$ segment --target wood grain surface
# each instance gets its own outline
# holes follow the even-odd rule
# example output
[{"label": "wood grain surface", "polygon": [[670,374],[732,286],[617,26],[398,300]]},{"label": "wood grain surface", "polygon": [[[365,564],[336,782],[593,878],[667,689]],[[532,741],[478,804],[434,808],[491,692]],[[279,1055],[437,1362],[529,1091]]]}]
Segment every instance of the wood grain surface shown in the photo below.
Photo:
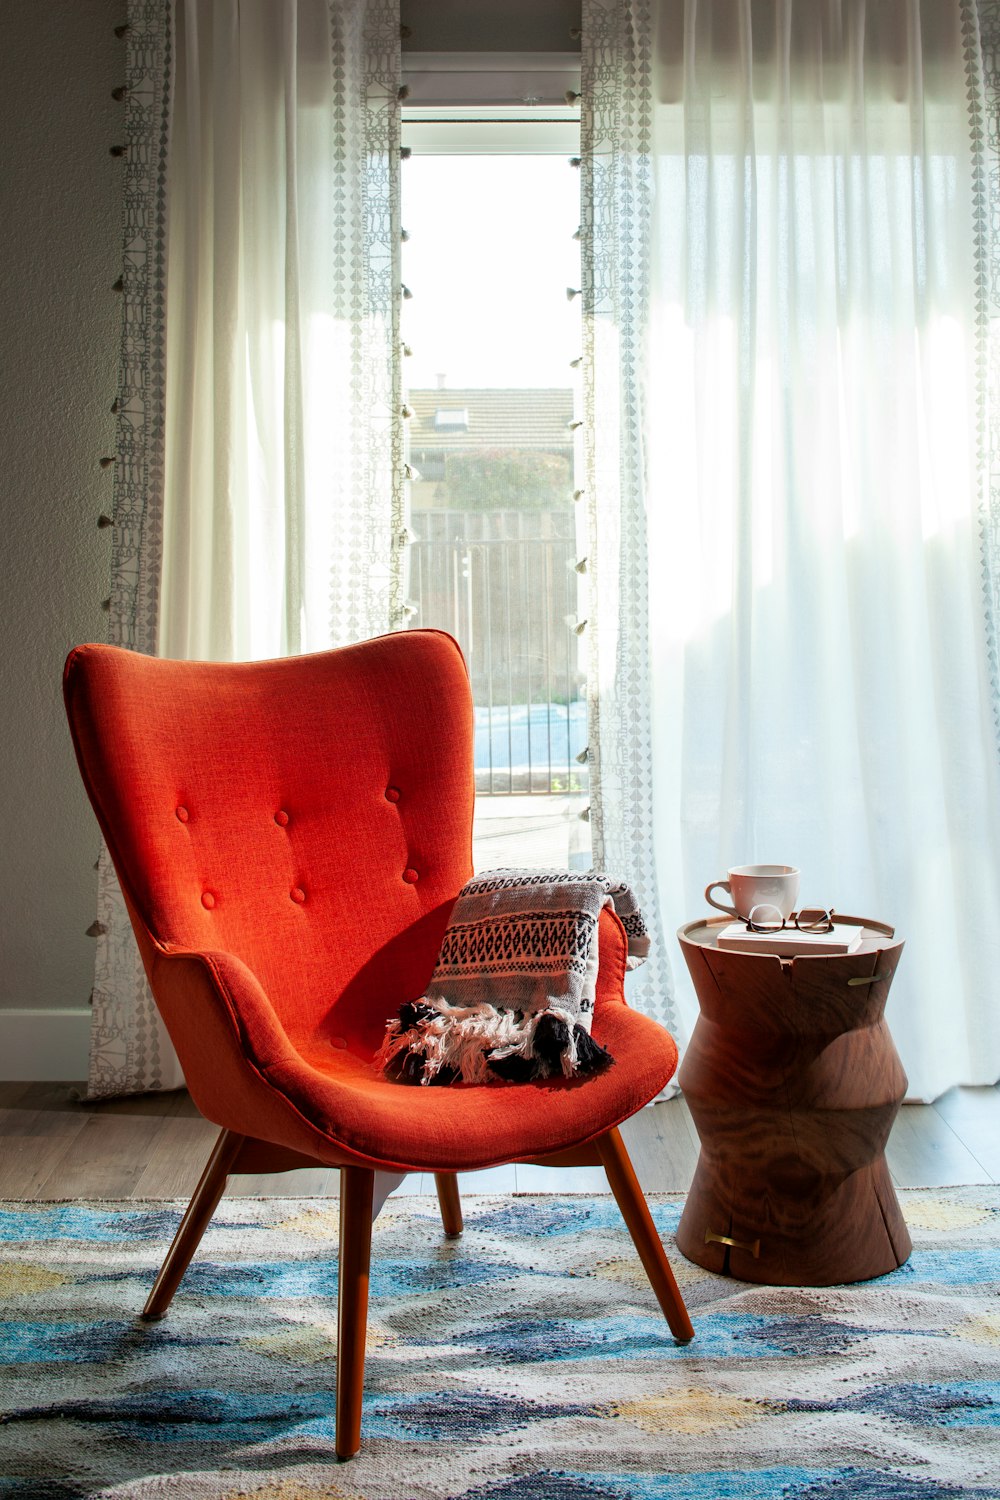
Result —
[{"label": "wood grain surface", "polygon": [[711,924],[692,924],[678,935],[699,997],[700,1015],[678,1077],[702,1143],[699,1160],[676,1240],[686,1257],[716,1272],[767,1284],[825,1285],[859,1280],[886,1273],[906,1260],[911,1247],[885,1162],[885,1145],[905,1093],[906,1077],[884,1020],[885,1003],[903,944],[883,938],[866,940],[854,954],[782,958],[717,949]]}]

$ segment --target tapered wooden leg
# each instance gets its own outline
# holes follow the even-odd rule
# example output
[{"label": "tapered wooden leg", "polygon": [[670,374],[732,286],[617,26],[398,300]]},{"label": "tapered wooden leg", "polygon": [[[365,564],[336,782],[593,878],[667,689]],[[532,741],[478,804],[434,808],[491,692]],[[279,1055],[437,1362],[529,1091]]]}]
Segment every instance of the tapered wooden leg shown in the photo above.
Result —
[{"label": "tapered wooden leg", "polygon": [[340,1171],[340,1246],[338,1298],[338,1340],[336,1394],[336,1451],[339,1459],[352,1458],[360,1449],[371,1240],[374,1172],[366,1168],[342,1167]]},{"label": "tapered wooden leg", "polygon": [[141,1315],[143,1321],[157,1321],[163,1318],[223,1194],[229,1173],[246,1137],[223,1129],[218,1139],[172,1242]]},{"label": "tapered wooden leg", "polygon": [[435,1173],[435,1181],[443,1225],[447,1237],[458,1237],[463,1233],[464,1224],[456,1173]]},{"label": "tapered wooden leg", "polygon": [[675,1338],[680,1342],[690,1341],[694,1336],[694,1330],[627,1152],[617,1129],[612,1129],[595,1142],[610,1185],[653,1290]]}]

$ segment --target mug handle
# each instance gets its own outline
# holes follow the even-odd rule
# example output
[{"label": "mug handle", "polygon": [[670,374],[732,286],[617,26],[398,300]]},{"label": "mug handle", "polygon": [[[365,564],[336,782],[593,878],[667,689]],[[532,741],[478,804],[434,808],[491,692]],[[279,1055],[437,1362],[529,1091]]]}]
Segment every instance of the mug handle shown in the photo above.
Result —
[{"label": "mug handle", "polygon": [[730,916],[737,917],[737,913],[734,907],[726,906],[715,900],[712,893],[716,888],[723,889],[731,896],[730,883],[726,881],[717,881],[710,884],[705,890],[705,898],[708,903]]}]

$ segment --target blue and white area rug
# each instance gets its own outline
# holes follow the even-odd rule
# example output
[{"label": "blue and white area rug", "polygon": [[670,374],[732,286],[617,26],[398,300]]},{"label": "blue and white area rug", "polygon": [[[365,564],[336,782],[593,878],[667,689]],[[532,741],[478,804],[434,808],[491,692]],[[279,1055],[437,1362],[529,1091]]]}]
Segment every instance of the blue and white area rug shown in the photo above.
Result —
[{"label": "blue and white area rug", "polygon": [[[173,1204],[0,1204],[0,1496],[44,1500],[91,1496],[219,1500],[715,1500],[944,1500],[955,1495],[1000,1499],[1000,1187],[902,1194],[916,1250],[906,1267],[875,1282],[835,1289],[758,1288],[709,1275],[671,1253],[695,1323],[697,1339],[685,1348],[672,1343],[611,1199],[575,1197],[468,1198],[464,1238],[444,1241],[434,1198],[392,1200],[375,1226],[364,1445],[358,1459],[338,1466],[333,1451],[337,1205],[329,1200],[225,1200],[165,1321],[146,1327],[135,1318],[181,1211]],[[668,1245],[680,1214],[680,1198],[659,1198],[651,1206]]]}]

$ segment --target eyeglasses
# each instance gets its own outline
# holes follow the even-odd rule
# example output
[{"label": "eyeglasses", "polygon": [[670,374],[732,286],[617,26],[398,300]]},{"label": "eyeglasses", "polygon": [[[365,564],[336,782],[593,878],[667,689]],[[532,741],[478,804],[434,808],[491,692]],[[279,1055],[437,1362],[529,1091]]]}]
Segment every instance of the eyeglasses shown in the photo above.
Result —
[{"label": "eyeglasses", "polygon": [[805,908],[784,918],[777,908],[767,903],[761,903],[752,908],[746,921],[747,931],[762,934],[776,934],[785,929],[795,929],[804,933],[828,933],[834,930],[835,925],[846,925],[859,927],[892,938],[896,935],[893,926],[874,919],[848,915],[830,908]]},{"label": "eyeglasses", "polygon": [[746,920],[747,931],[764,934],[780,932],[786,928],[793,928],[801,932],[821,934],[834,931],[834,909],[809,908],[794,912],[786,919],[777,908],[766,903],[759,903],[751,909]]}]

